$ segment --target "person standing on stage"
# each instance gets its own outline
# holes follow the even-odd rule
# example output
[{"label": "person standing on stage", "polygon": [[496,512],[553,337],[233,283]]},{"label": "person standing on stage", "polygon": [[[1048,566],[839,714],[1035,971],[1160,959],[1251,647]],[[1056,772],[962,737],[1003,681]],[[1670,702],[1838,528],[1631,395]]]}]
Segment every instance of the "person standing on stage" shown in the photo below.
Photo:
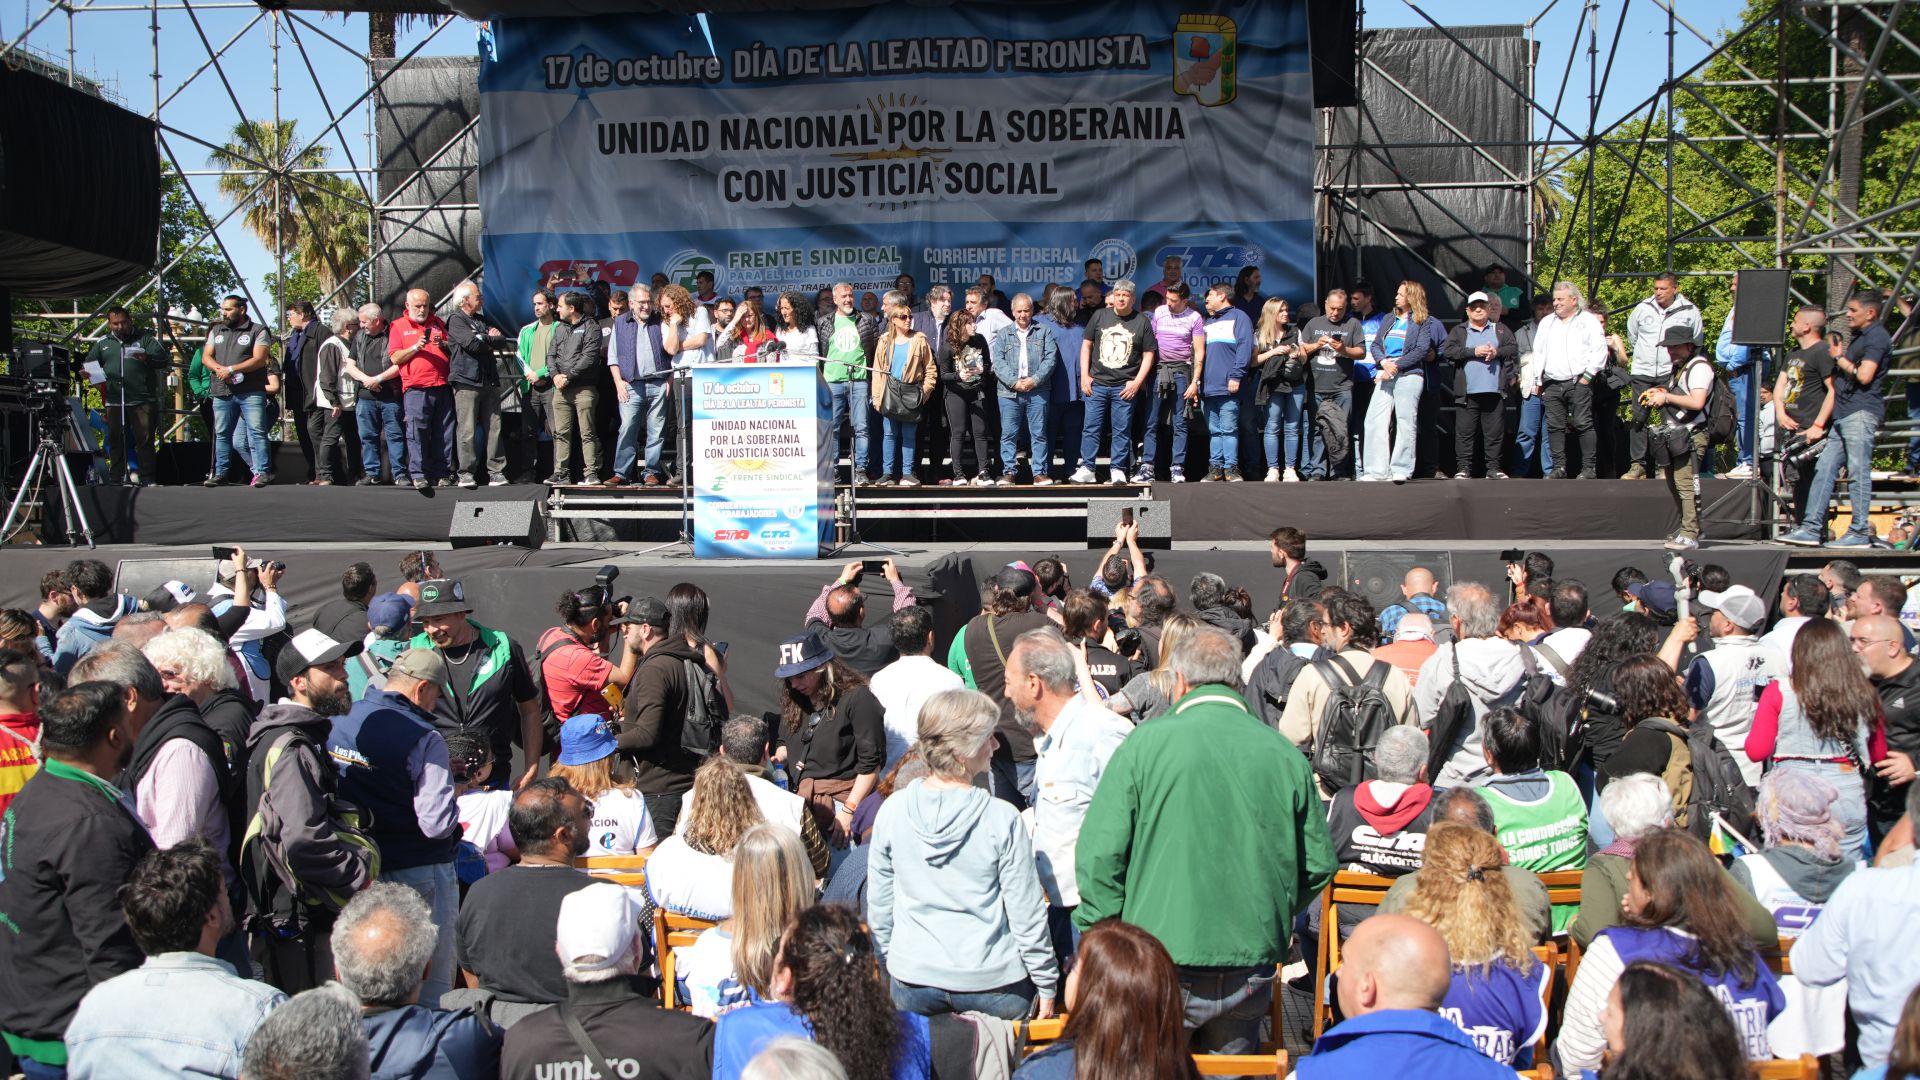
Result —
[{"label": "person standing on stage", "polygon": [[[355,395],[356,424],[360,439],[363,473],[357,484],[364,486],[405,482],[408,470],[399,385],[399,369],[388,356],[389,327],[379,304],[367,303],[357,310],[359,329],[354,335],[344,373],[360,386]],[[385,443],[388,465],[388,480],[381,480],[381,445]]]},{"label": "person standing on stage", "polygon": [[818,320],[819,352],[825,359],[821,373],[828,385],[832,406],[832,427],[834,434],[833,460],[836,465],[845,448],[839,437],[843,421],[851,423],[852,439],[849,463],[853,484],[869,484],[867,473],[869,461],[869,425],[870,367],[882,326],[877,316],[856,310],[852,284],[838,281],[832,288],[832,309]]},{"label": "person standing on stage", "polygon": [[268,327],[249,318],[245,299],[231,294],[221,301],[221,321],[209,328],[210,337],[201,355],[201,363],[212,377],[209,388],[214,407],[215,425],[212,471],[204,483],[209,488],[223,485],[230,466],[234,433],[244,421],[251,460],[256,466],[251,486],[262,487],[273,483],[271,449],[267,436],[267,396],[265,388],[274,336]]},{"label": "person standing on stage", "polygon": [[1557,282],[1552,295],[1552,311],[1537,323],[1533,346],[1540,358],[1542,403],[1552,465],[1548,478],[1563,479],[1569,475],[1566,440],[1569,429],[1578,437],[1581,480],[1597,477],[1592,384],[1607,363],[1607,347],[1604,328],[1597,317],[1587,311],[1581,294],[1573,282]]},{"label": "person standing on stage", "polygon": [[559,297],[558,316],[564,325],[556,330],[548,355],[548,366],[553,382],[554,470],[547,483],[555,485],[571,484],[572,439],[577,429],[583,461],[582,484],[597,485],[601,480],[596,412],[598,375],[604,364],[605,342],[598,324],[588,315],[591,302],[584,292],[568,292]]},{"label": "person standing on stage", "polygon": [[645,470],[642,482],[658,486],[665,474],[660,471],[670,387],[671,359],[664,346],[664,329],[654,310],[652,290],[643,284],[630,288],[628,309],[615,319],[607,364],[614,383],[620,422],[609,486],[621,486],[635,481],[634,470],[640,459],[643,434],[645,441]]},{"label": "person standing on stage", "polygon": [[459,486],[470,489],[479,486],[483,465],[490,486],[505,485],[506,457],[501,438],[500,402],[502,391],[495,354],[501,332],[489,323],[483,312],[480,286],[465,280],[454,289],[455,311],[447,320],[450,349],[449,382],[453,388],[457,435],[455,458],[459,467]]},{"label": "person standing on stage", "polygon": [[99,387],[107,424],[111,482],[144,486],[135,463],[148,471],[147,485],[157,473],[153,437],[156,372],[165,368],[166,351],[155,336],[140,331],[126,308],[117,305],[106,312],[108,334],[92,344],[85,362],[98,364],[106,379]]},{"label": "person standing on stage", "polygon": [[450,487],[454,485],[452,454],[455,431],[453,394],[448,382],[449,367],[447,324],[431,312],[431,295],[422,288],[408,291],[406,314],[394,321],[388,335],[388,356],[399,370],[411,484],[419,490],[433,486]]},{"label": "person standing on stage", "polygon": [[1415,442],[1420,403],[1426,385],[1426,363],[1436,351],[1424,287],[1413,281],[1403,281],[1395,292],[1395,309],[1384,317],[1379,333],[1369,341],[1377,372],[1375,394],[1366,412],[1362,480],[1401,482],[1411,479],[1415,463]]},{"label": "person standing on stage", "polygon": [[1302,346],[1309,363],[1314,429],[1323,444],[1327,479],[1337,479],[1351,457],[1350,419],[1354,396],[1354,364],[1367,350],[1362,322],[1348,314],[1348,294],[1336,288],[1326,295],[1321,314],[1308,322],[1302,333]]},{"label": "person standing on stage", "polygon": [[1095,313],[1087,325],[1079,359],[1080,376],[1086,404],[1081,467],[1072,477],[1072,482],[1082,484],[1097,482],[1091,464],[1097,458],[1102,431],[1110,421],[1109,484],[1127,484],[1127,468],[1132,452],[1131,420],[1136,401],[1151,376],[1156,354],[1149,318],[1134,307],[1135,284],[1124,278],[1113,285],[1105,307]]},{"label": "person standing on stage", "polygon": [[1238,412],[1241,392],[1252,356],[1254,333],[1251,318],[1232,304],[1231,288],[1223,282],[1210,286],[1204,300],[1207,316],[1202,330],[1203,348],[1197,359],[1194,383],[1198,386],[1209,433],[1209,467],[1205,481],[1240,481]]},{"label": "person standing on stage", "polygon": [[1472,477],[1475,442],[1480,444],[1487,478],[1506,479],[1499,462],[1504,433],[1503,391],[1505,365],[1517,359],[1518,353],[1511,330],[1492,318],[1490,298],[1485,292],[1474,292],[1467,300],[1468,320],[1453,329],[1443,350],[1444,358],[1459,365],[1464,375],[1464,395],[1456,432],[1456,478],[1465,479]]},{"label": "person standing on stage", "polygon": [[[1190,302],[1191,290],[1185,282],[1177,279],[1156,285],[1165,302],[1149,316],[1153,329],[1156,360],[1155,378],[1148,381],[1135,405],[1146,413],[1142,460],[1133,478],[1136,483],[1152,483],[1157,465],[1162,402],[1171,414],[1172,436],[1170,482],[1185,482],[1189,422],[1188,406],[1198,398],[1196,366],[1207,348],[1202,328],[1207,317]],[[1178,273],[1179,256],[1168,257],[1169,272]]]},{"label": "person standing on stage", "polygon": [[1023,421],[1031,444],[1029,461],[1033,484],[1043,486],[1054,483],[1048,474],[1051,458],[1048,425],[1048,409],[1053,369],[1060,363],[1060,352],[1051,330],[1034,319],[1034,302],[1031,294],[1019,293],[1012,300],[1013,322],[1002,329],[992,341],[991,352],[996,385],[1001,434],[1002,485],[1017,485],[1017,451]]},{"label": "person standing on stage", "polygon": [[1631,465],[1623,479],[1647,478],[1650,449],[1648,434],[1649,410],[1641,403],[1646,391],[1664,383],[1672,372],[1665,343],[1668,329],[1677,325],[1690,331],[1697,350],[1702,342],[1703,326],[1700,312],[1679,290],[1675,273],[1668,271],[1655,276],[1652,295],[1635,306],[1628,320],[1628,341],[1631,355],[1630,372],[1633,398],[1630,440]]},{"label": "person standing on stage", "polygon": [[[552,393],[551,379],[547,367],[547,358],[557,322],[557,299],[552,292],[542,289],[533,294],[532,305],[536,320],[522,327],[518,335],[518,357],[521,368],[524,408],[522,420],[524,437],[535,444],[542,436],[550,438],[552,428],[551,415]],[[529,474],[538,468],[537,452],[527,467]]]},{"label": "person standing on stage", "polygon": [[1784,542],[1810,547],[1819,544],[1839,470],[1844,463],[1849,476],[1853,518],[1848,533],[1830,542],[1831,547],[1872,547],[1873,533],[1869,518],[1873,447],[1886,408],[1879,384],[1891,360],[1892,338],[1881,322],[1883,302],[1877,292],[1857,292],[1847,303],[1844,316],[1853,336],[1845,343],[1838,333],[1828,335],[1828,351],[1834,366],[1833,434],[1819,458],[1801,526],[1780,539]]}]

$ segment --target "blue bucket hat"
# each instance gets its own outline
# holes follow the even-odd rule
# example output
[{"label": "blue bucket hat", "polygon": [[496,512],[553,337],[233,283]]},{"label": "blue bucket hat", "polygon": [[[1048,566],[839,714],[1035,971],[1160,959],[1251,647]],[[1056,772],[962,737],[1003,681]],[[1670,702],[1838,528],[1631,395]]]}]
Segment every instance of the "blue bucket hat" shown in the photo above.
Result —
[{"label": "blue bucket hat", "polygon": [[569,766],[583,766],[603,759],[616,752],[617,742],[610,724],[600,714],[576,714],[562,725],[560,733],[561,751],[556,760],[557,764]]}]

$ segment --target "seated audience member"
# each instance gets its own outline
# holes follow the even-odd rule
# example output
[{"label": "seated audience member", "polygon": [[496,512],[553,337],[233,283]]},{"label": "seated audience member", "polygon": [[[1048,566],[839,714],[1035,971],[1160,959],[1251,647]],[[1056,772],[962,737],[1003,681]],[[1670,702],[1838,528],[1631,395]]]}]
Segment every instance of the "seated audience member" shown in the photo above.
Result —
[{"label": "seated audience member", "polygon": [[370,1048],[372,1071],[377,1076],[445,1078],[449,1080],[490,1080],[499,1073],[500,1031],[468,1009],[446,1010],[419,1003],[420,990],[438,938],[430,907],[419,894],[406,886],[378,881],[354,897],[341,911],[330,936],[338,981],[358,999]]},{"label": "seated audience member", "polygon": [[[721,726],[719,754],[736,769],[745,780],[752,798],[763,819],[794,831],[801,839],[817,878],[826,876],[832,859],[832,852],[807,807],[804,799],[772,781],[768,767],[767,722],[760,717],[739,713]],[[855,833],[862,834],[870,829],[873,812],[877,812],[881,799],[873,798],[863,804],[855,818]],[[675,823],[675,832],[684,832],[686,821],[684,816]],[[891,791],[882,781],[875,793],[883,796]],[[687,797],[689,806],[692,798],[691,790]]]},{"label": "seated audience member", "polygon": [[[515,797],[508,824],[521,861],[475,883],[460,906],[457,924],[456,959],[466,986],[490,993],[494,999],[488,1016],[504,1028],[541,1006],[565,1000],[566,987],[553,946],[553,931],[562,899],[594,883],[591,877],[572,868],[573,859],[586,851],[590,821],[587,803],[563,780],[551,777],[531,783]],[[474,1004],[473,995],[454,993],[442,1005]]]},{"label": "seated audience member", "polygon": [[[1476,785],[1493,810],[1499,840],[1514,864],[1536,873],[1579,869],[1585,865],[1588,827],[1586,804],[1573,779],[1564,772],[1542,770],[1538,722],[1510,705],[1492,709],[1484,720],[1485,754],[1494,774]],[[1563,933],[1578,909],[1572,905],[1558,905],[1553,912],[1554,933]]]},{"label": "seated audience member", "polygon": [[[1533,872],[1509,864],[1502,867],[1501,874],[1506,881],[1524,918],[1530,941],[1545,941],[1551,935],[1551,911],[1546,889]],[[1449,821],[1473,827],[1491,836],[1495,836],[1496,826],[1491,807],[1478,791],[1470,788],[1452,788],[1439,791],[1435,797],[1432,815],[1432,824]],[[1402,875],[1388,891],[1377,910],[1377,914],[1394,914],[1402,911],[1418,886],[1422,870],[1416,870]]]},{"label": "seated audience member", "polygon": [[75,1079],[131,1080],[182,1076],[237,1078],[248,1038],[268,1013],[287,999],[278,989],[237,975],[231,966],[213,956],[216,944],[229,933],[235,922],[223,871],[224,855],[199,839],[188,839],[166,850],[148,853],[140,862],[120,895],[127,927],[147,959],[141,966],[100,983],[87,992],[65,1033],[66,1075]]},{"label": "seated audience member", "polygon": [[1427,834],[1422,879],[1408,900],[1403,912],[1433,927],[1446,943],[1452,967],[1451,983],[1439,1012],[1466,1032],[1480,1051],[1494,1060],[1521,1069],[1531,1068],[1534,1046],[1545,1032],[1552,970],[1535,958],[1519,906],[1501,871],[1507,858],[1495,838],[1471,827],[1443,821]]},{"label": "seated audience member", "polygon": [[1530,644],[1544,637],[1551,630],[1551,619],[1545,602],[1536,597],[1529,596],[1508,606],[1500,615],[1497,626],[1498,636],[1509,641]]},{"label": "seated audience member", "polygon": [[[1837,790],[1832,813],[1843,829],[1843,850],[1851,859],[1867,853],[1867,765],[1887,757],[1880,699],[1838,622],[1821,620],[1802,628],[1794,638],[1792,675],[1766,685],[1744,740],[1744,753],[1735,756],[1754,764],[1770,762],[1774,770],[1790,769],[1816,776]],[[1899,624],[1880,615],[1857,619],[1851,633],[1856,637],[1885,635]]]},{"label": "seated audience member", "polygon": [[1068,1017],[1059,1040],[1027,1058],[1016,1071],[1014,1080],[1073,1080],[1082,1076],[1116,1080],[1189,1080],[1197,1077],[1184,1020],[1184,995],[1179,973],[1165,947],[1149,933],[1114,917],[1095,924],[1081,937],[1077,959],[1066,980],[1064,1001]]},{"label": "seated audience member", "polygon": [[296,994],[259,1024],[246,1046],[241,1073],[242,1080],[370,1080],[370,1048],[356,1002],[343,986],[331,983]]},{"label": "seated audience member", "polygon": [[800,911],[782,938],[774,961],[770,997],[722,1014],[714,1027],[712,1080],[737,1080],[747,1063],[774,1039],[787,1036],[811,1039],[834,1053],[851,1080],[929,1080],[932,1074],[929,1019],[894,1008],[872,939],[848,908],[823,904]]},{"label": "seated audience member", "polygon": [[82,997],[92,985],[139,966],[143,959],[126,923],[116,892],[155,844],[112,783],[130,759],[135,740],[123,689],[111,683],[81,683],[43,700],[41,746],[47,761],[14,799],[5,822],[5,874],[0,876],[0,911],[6,914],[9,931],[0,934],[0,1031],[24,1070],[36,1077],[61,1075],[67,1058],[62,1036]]},{"label": "seated audience member", "polygon": [[[1319,740],[1319,730],[1328,701],[1336,688],[1358,685],[1372,677],[1376,664],[1385,667],[1378,689],[1399,722],[1409,724],[1416,720],[1413,690],[1406,677],[1388,661],[1377,659],[1369,652],[1377,642],[1376,620],[1370,603],[1362,596],[1338,587],[1323,588],[1315,598],[1324,613],[1319,644],[1334,655],[1313,662],[1293,681],[1279,731],[1310,757]],[[1335,790],[1321,777],[1321,794],[1329,799]]]},{"label": "seated audience member", "polygon": [[1408,613],[1419,613],[1428,617],[1430,627],[1447,620],[1446,606],[1435,595],[1439,585],[1431,571],[1423,567],[1415,567],[1407,572],[1400,587],[1403,599],[1382,609],[1378,616],[1379,637],[1389,641],[1394,640],[1399,623]]},{"label": "seated audience member", "polygon": [[1742,921],[1734,887],[1703,842],[1679,829],[1665,829],[1648,834],[1636,842],[1621,925],[1600,931],[1584,954],[1568,995],[1554,1051],[1556,1070],[1569,1076],[1576,1070],[1598,1068],[1606,1045],[1602,1015],[1614,985],[1627,965],[1639,960],[1650,960],[1686,970],[1708,987],[1733,1016],[1747,1059],[1758,1061],[1772,1058],[1765,1030],[1786,1004],[1778,983],[1757,952]]},{"label": "seated audience member", "polygon": [[628,766],[618,757],[615,732],[605,718],[592,714],[575,714],[561,727],[560,751],[548,773],[565,780],[589,804],[591,819],[586,856],[631,855],[647,853],[659,843],[643,797],[636,789]]},{"label": "seated audience member", "polygon": [[514,791],[492,788],[487,783],[493,768],[491,739],[485,731],[466,729],[445,735],[462,839],[456,858],[456,872],[462,885],[467,887],[482,877],[509,866],[519,858],[509,827]]},{"label": "seated audience member", "polygon": [[[1733,878],[1771,913],[1783,937],[1796,937],[1806,932],[1836,888],[1859,866],[1852,853],[1841,850],[1843,831],[1831,812],[1838,795],[1821,777],[1796,769],[1777,769],[1767,774],[1760,786],[1756,809],[1766,849],[1738,857],[1729,868]],[[1841,1051],[1845,1041],[1845,982],[1811,991],[1790,974],[1779,977],[1789,1007],[1768,1031],[1773,1051],[1779,1057],[1796,1058],[1804,1054],[1822,1055]]]},{"label": "seated audience member", "polygon": [[[844,567],[835,581],[823,587],[806,617],[806,628],[820,630],[836,659],[869,679],[902,655],[892,641],[889,628],[867,628],[864,624],[866,616],[865,597],[860,588],[864,560],[853,560]],[[883,576],[891,591],[890,611],[897,612],[916,605],[912,589],[904,583],[893,560],[885,561]]]},{"label": "seated audience member", "polygon": [[732,915],[700,934],[692,945],[677,950],[676,970],[682,1000],[689,1001],[693,1015],[710,1018],[748,999],[750,993],[764,999],[770,993],[771,965],[780,936],[795,914],[813,903],[817,884],[803,847],[793,831],[764,821],[743,834],[733,853]]},{"label": "seated audience member", "polygon": [[[1905,866],[1865,869],[1849,875],[1827,901],[1812,927],[1797,939],[1790,954],[1794,977],[1806,987],[1821,988],[1846,982],[1849,1011],[1860,1031],[1858,1052],[1868,1069],[1886,1063],[1895,1049],[1894,1030],[1910,990],[1920,983],[1920,951],[1912,947],[1912,929],[1920,918],[1920,863]],[[1907,815],[1920,820],[1920,784],[1908,784]]]},{"label": "seated audience member", "polygon": [[773,1039],[744,1067],[740,1075],[743,1080],[847,1080],[848,1073],[831,1052],[811,1041],[790,1037]]},{"label": "seated audience member", "polygon": [[977,1011],[1007,1019],[1025,1018],[1038,1000],[1040,1017],[1053,1016],[1059,974],[1047,925],[1046,905],[1027,828],[1011,805],[975,785],[989,767],[1000,706],[978,691],[958,690],[935,695],[921,711],[918,746],[930,774],[889,797],[877,817],[869,857],[869,918],[877,948],[888,956],[894,1003],[903,1009],[924,1015]]},{"label": "seated audience member", "polygon": [[1437,649],[1434,626],[1431,620],[1422,612],[1407,612],[1396,621],[1396,629],[1388,642],[1374,648],[1371,653],[1375,658],[1392,664],[1407,679],[1410,689],[1416,686],[1420,669]]},{"label": "seated audience member", "polygon": [[[1482,738],[1487,713],[1495,706],[1515,703],[1533,667],[1526,647],[1499,635],[1500,610],[1485,584],[1457,581],[1449,588],[1449,612],[1454,641],[1438,648],[1422,668],[1414,698],[1418,718],[1436,744],[1431,748],[1430,759],[1443,764],[1428,780],[1440,789],[1473,783],[1489,773]],[[1435,732],[1450,690],[1457,682],[1466,690],[1472,716],[1458,716],[1454,731]]]},{"label": "seated audience member", "polygon": [[1438,1012],[1453,983],[1447,944],[1428,924],[1404,915],[1377,915],[1362,922],[1344,948],[1337,986],[1338,1003],[1346,1019],[1320,1036],[1311,1053],[1300,1061],[1296,1074],[1303,1080],[1399,1075],[1462,1078],[1511,1078],[1513,1070],[1482,1054],[1461,1027]]},{"label": "seated audience member", "polygon": [[[1424,839],[1433,821],[1434,790],[1420,779],[1426,767],[1427,739],[1419,728],[1402,724],[1383,733],[1373,756],[1378,777],[1344,789],[1334,797],[1328,811],[1329,831],[1341,868],[1394,878],[1420,868]],[[1317,915],[1317,904],[1309,912]]]},{"label": "seated audience member", "polygon": [[723,757],[715,756],[701,766],[674,835],[656,846],[646,867],[646,888],[653,905],[663,910],[715,921],[730,917],[734,851],[739,840],[752,826],[766,820],[743,774]]},{"label": "seated audience member", "polygon": [[886,739],[886,770],[891,770],[916,740],[918,713],[926,700],[940,691],[965,687],[964,679],[932,658],[934,643],[933,610],[916,604],[896,610],[888,619],[888,633],[899,658],[874,673],[868,688],[883,708]]},{"label": "seated audience member", "polygon": [[1604,1024],[1609,1063],[1603,1072],[1582,1072],[1582,1077],[1611,1078],[1658,1078],[1685,1077],[1689,1080],[1749,1080],[1742,1038],[1722,1001],[1690,972],[1669,965],[1637,960],[1622,971],[1606,1002]]},{"label": "seated audience member", "polygon": [[714,1028],[709,1022],[675,1010],[665,1010],[635,987],[636,977],[643,977],[648,966],[649,938],[646,923],[637,920],[625,887],[599,882],[566,896],[559,905],[555,946],[566,983],[564,1005],[531,1013],[507,1031],[501,1055],[500,1080],[546,1080],[550,1077],[607,1075],[599,1060],[581,1064],[588,1057],[566,1023],[566,1013],[573,1015],[616,1076],[650,1080],[677,1080],[712,1076]]}]

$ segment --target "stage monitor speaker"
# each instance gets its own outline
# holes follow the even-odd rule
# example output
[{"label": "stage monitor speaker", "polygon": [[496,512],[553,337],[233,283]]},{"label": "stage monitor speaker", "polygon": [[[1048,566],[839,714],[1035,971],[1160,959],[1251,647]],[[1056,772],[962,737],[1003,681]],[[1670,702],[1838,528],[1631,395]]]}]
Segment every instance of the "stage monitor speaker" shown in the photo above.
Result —
[{"label": "stage monitor speaker", "polygon": [[1790,271],[1782,269],[1744,269],[1738,271],[1736,279],[1738,291],[1735,301],[1731,331],[1732,342],[1739,345],[1762,346],[1778,346],[1787,340],[1790,284]]},{"label": "stage monitor speaker", "polygon": [[169,581],[178,580],[192,588],[201,602],[206,601],[214,580],[215,567],[213,559],[209,556],[162,559],[128,559],[119,561],[116,570],[115,590],[141,600]]},{"label": "stage monitor speaker", "polygon": [[1132,509],[1134,521],[1139,529],[1139,540],[1142,547],[1170,548],[1173,535],[1171,503],[1165,500],[1137,499],[1090,499],[1087,504],[1087,532],[1089,547],[1111,544],[1115,528],[1121,519],[1123,509]]},{"label": "stage monitor speaker", "polygon": [[1447,551],[1348,551],[1344,557],[1344,587],[1368,599],[1377,612],[1403,600],[1401,586],[1408,571],[1420,566],[1430,571],[1436,580],[1435,596],[1443,598],[1452,582],[1452,554]]},{"label": "stage monitor speaker", "polygon": [[541,548],[546,538],[545,520],[536,501],[479,501],[463,500],[455,504],[449,529],[449,539],[453,548],[477,547],[493,543],[520,545],[531,548]]}]

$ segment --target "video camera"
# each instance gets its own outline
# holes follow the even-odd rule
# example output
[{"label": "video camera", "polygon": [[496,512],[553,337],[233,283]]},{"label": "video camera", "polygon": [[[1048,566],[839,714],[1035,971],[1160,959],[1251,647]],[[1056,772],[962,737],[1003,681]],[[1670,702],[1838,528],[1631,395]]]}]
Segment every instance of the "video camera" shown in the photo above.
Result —
[{"label": "video camera", "polygon": [[1826,444],[1825,439],[1815,442],[1809,442],[1803,434],[1797,433],[1781,447],[1780,455],[1783,460],[1797,468],[1805,468],[1815,463]]}]

